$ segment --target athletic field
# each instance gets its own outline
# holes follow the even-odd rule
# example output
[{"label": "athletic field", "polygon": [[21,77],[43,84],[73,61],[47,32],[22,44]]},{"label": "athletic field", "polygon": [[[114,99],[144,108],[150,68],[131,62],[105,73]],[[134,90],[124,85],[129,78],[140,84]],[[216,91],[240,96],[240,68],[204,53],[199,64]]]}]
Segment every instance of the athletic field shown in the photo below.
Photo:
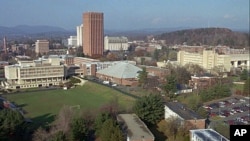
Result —
[{"label": "athletic field", "polygon": [[124,109],[132,108],[131,107],[136,99],[125,95],[111,88],[101,85],[90,82],[86,82],[83,86],[78,86],[74,88],[66,90],[61,89],[55,90],[42,91],[34,92],[30,92],[18,94],[12,94],[3,96],[10,101],[15,103],[18,106],[23,108],[27,112],[24,117],[30,118],[34,120],[41,120],[45,121],[47,120],[42,118],[50,118],[58,113],[61,108],[65,105],[71,106],[74,108],[82,110],[86,109],[90,111],[97,110],[103,105],[107,104],[111,101],[117,100],[120,107]]}]

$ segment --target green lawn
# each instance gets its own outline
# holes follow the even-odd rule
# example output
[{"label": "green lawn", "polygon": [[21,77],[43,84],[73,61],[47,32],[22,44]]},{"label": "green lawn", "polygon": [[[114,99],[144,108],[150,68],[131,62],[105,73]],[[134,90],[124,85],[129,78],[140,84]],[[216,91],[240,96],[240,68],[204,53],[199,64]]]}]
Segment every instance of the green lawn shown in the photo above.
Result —
[{"label": "green lawn", "polygon": [[76,105],[80,105],[80,109],[83,110],[87,109],[92,111],[96,110],[103,105],[108,103],[113,100],[117,99],[120,107],[124,109],[131,108],[135,100],[134,98],[125,95],[119,92],[107,87],[97,84],[91,82],[87,82],[82,86],[78,86],[75,88],[67,90],[53,90],[34,92],[30,92],[18,94],[12,94],[3,96],[9,100],[9,101],[14,102],[28,112],[25,116],[34,120],[45,120],[43,118],[50,118],[58,113],[61,108],[65,105],[72,106]]}]

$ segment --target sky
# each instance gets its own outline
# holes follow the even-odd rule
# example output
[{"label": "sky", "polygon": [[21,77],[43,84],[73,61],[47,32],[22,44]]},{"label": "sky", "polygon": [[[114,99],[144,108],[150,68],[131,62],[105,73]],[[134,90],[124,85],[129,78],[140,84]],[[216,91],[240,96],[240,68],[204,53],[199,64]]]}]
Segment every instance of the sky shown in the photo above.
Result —
[{"label": "sky", "polygon": [[107,30],[131,30],[153,28],[169,28],[188,27],[193,28],[216,27],[222,27],[234,29],[249,29],[249,0],[0,0],[0,26],[4,26],[11,27],[19,25],[43,25],[56,26],[68,29],[73,29],[82,23],[82,14],[85,12],[104,12],[104,28]]}]

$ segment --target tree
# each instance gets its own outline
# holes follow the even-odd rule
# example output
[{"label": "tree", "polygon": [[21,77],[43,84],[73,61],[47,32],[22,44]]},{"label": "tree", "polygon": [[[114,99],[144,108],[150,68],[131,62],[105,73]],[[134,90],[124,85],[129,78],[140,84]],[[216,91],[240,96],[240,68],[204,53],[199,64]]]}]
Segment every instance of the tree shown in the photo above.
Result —
[{"label": "tree", "polygon": [[101,132],[100,137],[102,141],[123,141],[124,139],[122,132],[120,129],[118,124],[113,119],[110,119],[106,120],[103,124]]},{"label": "tree", "polygon": [[35,141],[47,141],[49,138],[49,133],[45,130],[43,128],[39,127],[34,133],[32,137],[32,140]]},{"label": "tree", "polygon": [[205,71],[202,67],[197,64],[189,63],[184,66],[186,68],[189,73],[194,75],[195,74],[203,74]]},{"label": "tree", "polygon": [[206,102],[212,100],[221,98],[230,96],[231,94],[230,88],[229,85],[225,84],[221,84],[223,85],[216,85],[209,88],[201,91],[200,94],[202,102]]},{"label": "tree", "polygon": [[173,70],[173,74],[176,76],[176,80],[178,84],[187,84],[190,79],[191,79],[191,75],[187,70],[185,67],[178,67]]},{"label": "tree", "polygon": [[110,61],[114,61],[118,60],[118,57],[115,53],[109,52],[107,56],[107,59]]},{"label": "tree", "polygon": [[49,141],[67,141],[65,133],[63,131],[60,131],[56,132],[53,136],[49,138]]},{"label": "tree", "polygon": [[103,123],[107,120],[111,118],[111,115],[110,114],[105,112],[106,113],[102,113],[98,114],[96,118],[95,119],[94,126],[95,130],[95,134],[98,135],[100,135],[102,129]]},{"label": "tree", "polygon": [[168,95],[172,94],[177,91],[177,89],[176,84],[177,86],[176,76],[172,75],[168,75],[166,78],[166,82],[167,81],[163,86],[163,88]]},{"label": "tree", "polygon": [[68,133],[70,129],[70,124],[74,113],[72,109],[68,106],[64,106],[60,111],[55,120],[54,126],[54,130],[56,131],[59,130],[64,132],[62,133]]},{"label": "tree", "polygon": [[138,75],[139,81],[139,85],[143,87],[144,89],[144,85],[147,83],[147,72],[145,66],[144,68],[143,66],[142,71],[139,72],[139,77]]},{"label": "tree", "polygon": [[89,130],[87,126],[87,121],[86,123],[85,119],[78,117],[79,118],[74,118],[71,124],[71,136],[72,140],[77,141],[81,141],[85,140],[88,135]]},{"label": "tree", "polygon": [[243,95],[248,96],[250,95],[250,78],[248,78],[245,82],[243,89]]},{"label": "tree", "polygon": [[179,119],[174,117],[171,117],[165,120],[160,121],[157,125],[158,126],[158,130],[163,133],[164,133],[165,136],[167,136],[167,140],[170,141],[187,141],[189,136],[189,130],[191,129],[190,127],[185,125],[185,126],[182,125],[180,120]]},{"label": "tree", "polygon": [[23,128],[21,128],[24,122],[24,119],[22,115],[17,111],[16,111],[9,109],[2,109],[4,110],[0,110],[0,140],[3,139],[3,140],[11,136],[13,137],[18,131],[22,129]]},{"label": "tree", "polygon": [[245,68],[240,75],[240,80],[244,80],[243,81],[247,80],[248,76],[248,72]]},{"label": "tree", "polygon": [[133,108],[135,113],[144,121],[149,124],[154,124],[158,122],[159,121],[164,118],[164,106],[162,98],[158,95],[154,95],[152,94],[148,96],[145,96],[141,98],[136,101],[134,106]]},{"label": "tree", "polygon": [[158,49],[155,49],[154,52],[153,57],[157,62],[159,59],[159,53]]}]

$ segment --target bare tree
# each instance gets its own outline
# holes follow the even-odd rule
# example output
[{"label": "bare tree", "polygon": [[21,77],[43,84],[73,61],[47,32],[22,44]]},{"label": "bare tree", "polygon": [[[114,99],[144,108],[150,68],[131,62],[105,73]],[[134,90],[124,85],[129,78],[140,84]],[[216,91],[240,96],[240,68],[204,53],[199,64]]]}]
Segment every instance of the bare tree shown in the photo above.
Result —
[{"label": "bare tree", "polygon": [[74,113],[71,107],[67,106],[63,106],[58,115],[56,118],[54,125],[52,128],[52,131],[50,132],[57,132],[59,130],[65,132],[63,133],[68,133],[69,129],[70,131],[70,126],[71,120],[73,116]]},{"label": "bare tree", "polygon": [[32,140],[35,141],[47,141],[49,139],[50,135],[51,134],[44,129],[40,127],[41,128],[39,128],[34,132]]}]

